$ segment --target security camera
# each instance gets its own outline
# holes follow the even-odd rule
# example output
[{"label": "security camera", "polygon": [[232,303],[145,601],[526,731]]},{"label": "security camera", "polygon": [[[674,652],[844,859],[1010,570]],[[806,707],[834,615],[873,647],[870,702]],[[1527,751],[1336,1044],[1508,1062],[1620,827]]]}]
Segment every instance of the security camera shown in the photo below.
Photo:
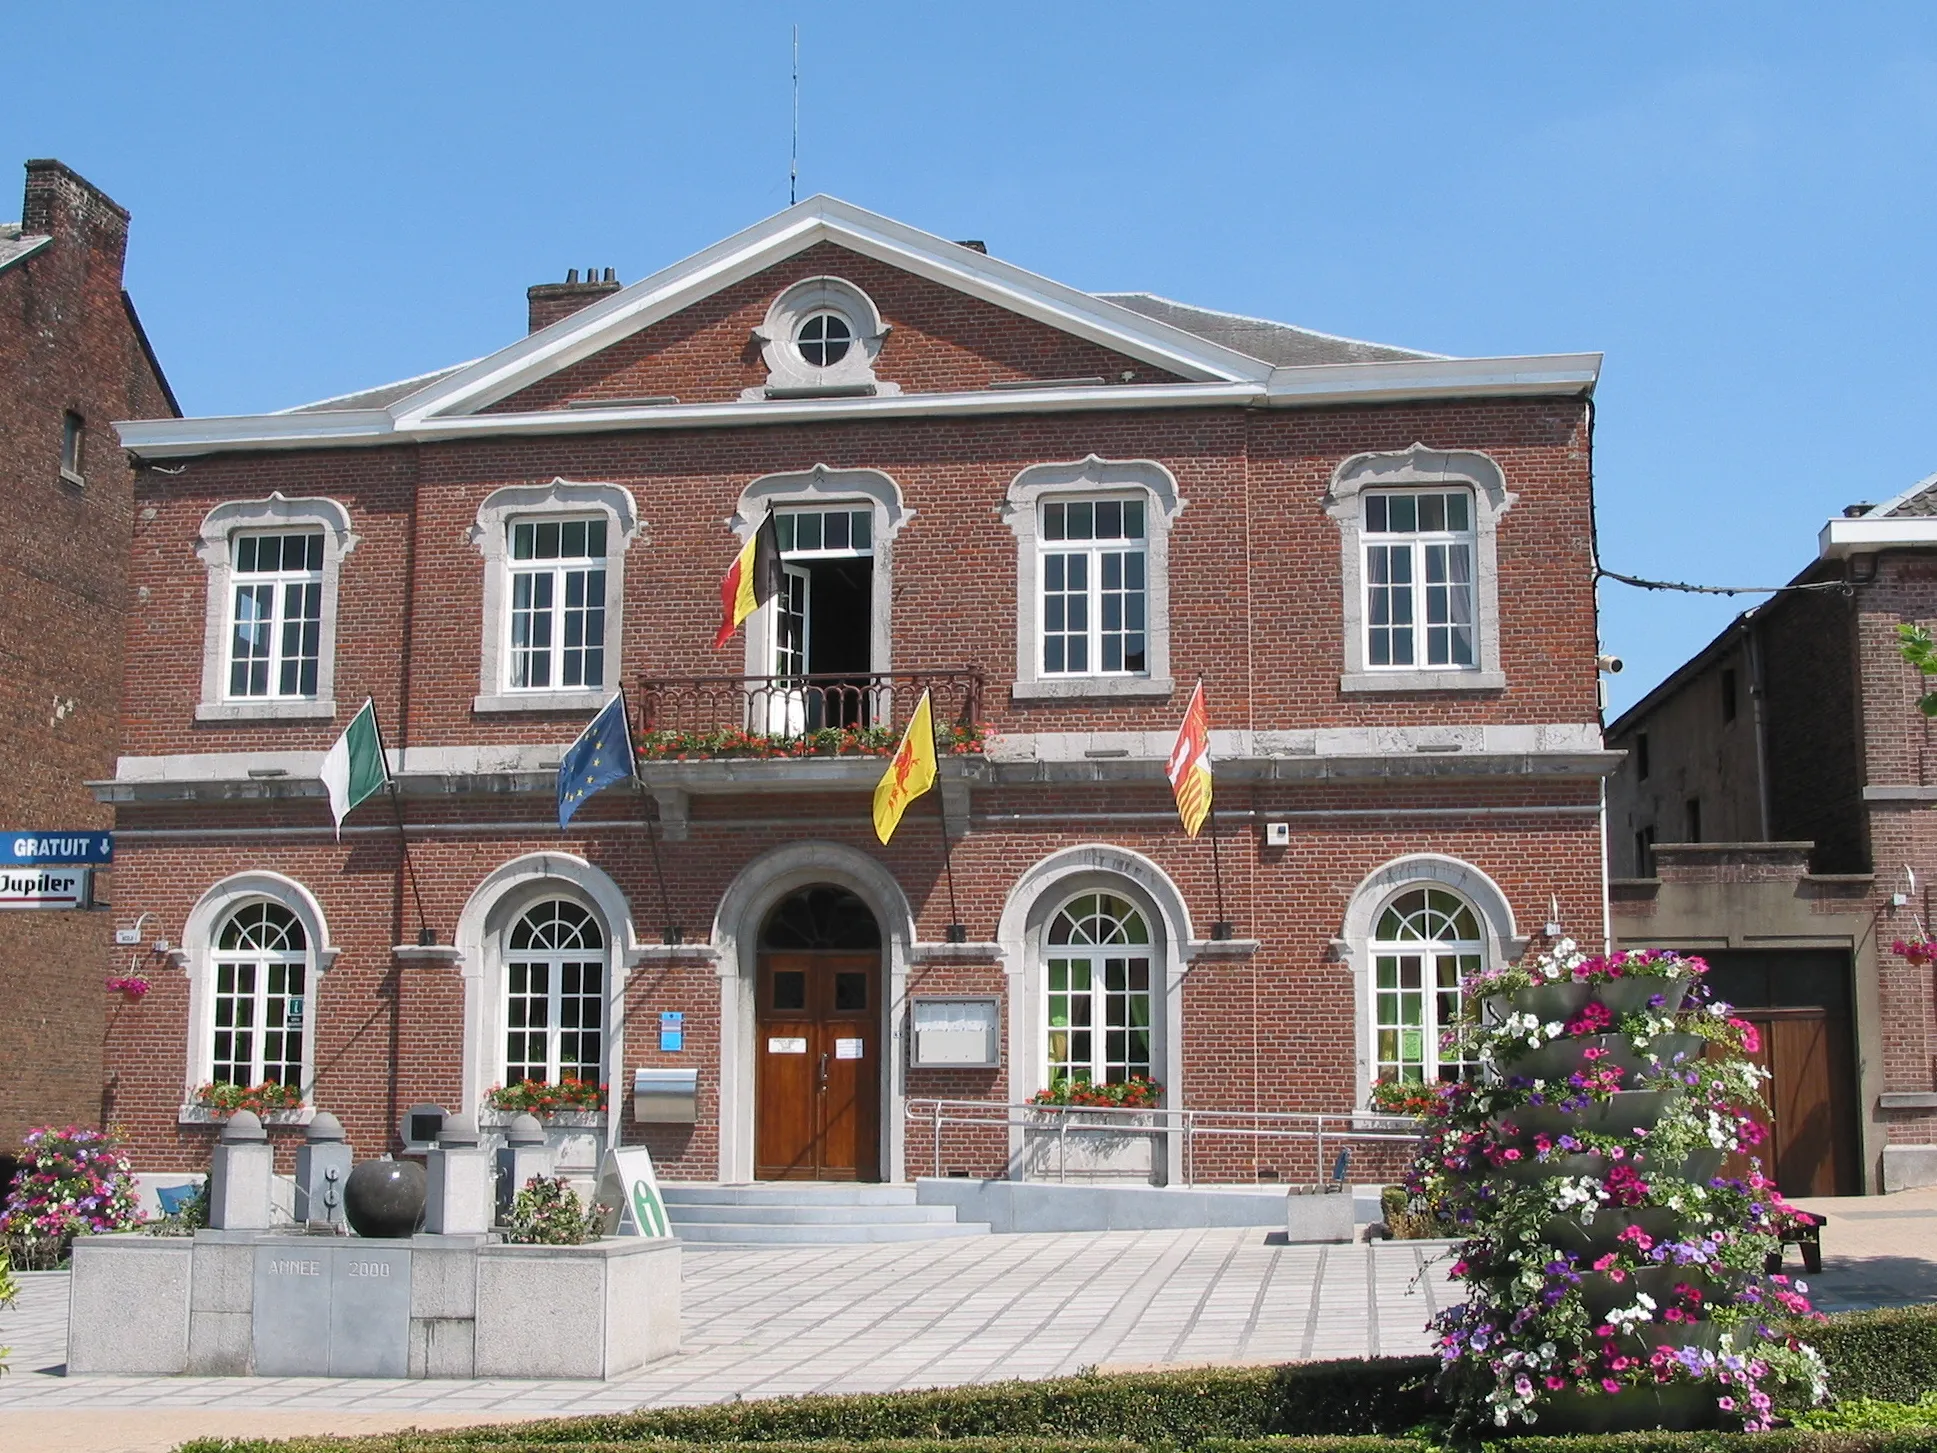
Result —
[{"label": "security camera", "polygon": [[1610,674],[1618,674],[1624,669],[1624,662],[1618,656],[1610,655],[1602,655],[1597,658],[1597,667],[1600,672]]}]

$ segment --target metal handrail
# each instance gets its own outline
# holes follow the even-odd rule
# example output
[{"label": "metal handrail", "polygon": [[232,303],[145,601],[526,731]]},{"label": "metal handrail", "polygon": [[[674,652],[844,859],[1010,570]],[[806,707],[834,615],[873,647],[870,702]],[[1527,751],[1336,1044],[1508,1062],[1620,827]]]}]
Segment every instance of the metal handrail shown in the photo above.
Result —
[{"label": "metal handrail", "polygon": [[1181,1137],[1182,1184],[1194,1184],[1197,1138],[1269,1138],[1314,1144],[1315,1185],[1325,1182],[1326,1146],[1365,1141],[1416,1143],[1419,1132],[1358,1128],[1361,1120],[1371,1119],[1388,1124],[1402,1118],[1367,1112],[1272,1112],[1182,1108],[1051,1105],[1029,1102],[919,1098],[906,1101],[905,1118],[931,1131],[931,1174],[941,1176],[943,1125],[963,1125],[988,1129],[1043,1128],[1053,1116],[1058,1140],[1058,1180],[1067,1180],[1067,1143],[1069,1134],[1119,1135],[1139,1131]]},{"label": "metal handrail", "polygon": [[904,723],[923,690],[930,692],[936,723],[972,727],[980,723],[985,676],[979,669],[641,678],[635,703],[639,733],[736,729],[771,736],[792,736],[829,727],[881,728]]}]

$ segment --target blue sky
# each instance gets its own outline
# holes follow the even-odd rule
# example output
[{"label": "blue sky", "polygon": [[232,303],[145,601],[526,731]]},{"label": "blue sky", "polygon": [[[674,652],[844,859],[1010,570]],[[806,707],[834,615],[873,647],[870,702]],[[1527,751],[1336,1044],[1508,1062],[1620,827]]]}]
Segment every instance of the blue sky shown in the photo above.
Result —
[{"label": "blue sky", "polygon": [[[9,103],[0,117],[0,162],[54,154],[88,175],[136,213],[128,283],[186,410],[205,414],[279,407],[468,359],[523,333],[524,287],[592,264],[633,280],[787,204],[790,25],[802,24],[801,194],[828,191],[1087,289],[1148,289],[1192,302],[1450,354],[1604,350],[1597,447],[1600,553],[1609,568],[1658,577],[1756,585],[1786,580],[1810,558],[1821,521],[1850,501],[1884,499],[1937,467],[1927,426],[1937,356],[1927,342],[1937,278],[1929,263],[1937,202],[1937,10],[1927,6],[1230,4],[563,6],[27,6],[8,6]],[[1611,710],[1627,706],[1749,602],[1655,596],[1603,585],[1602,639],[1629,667],[1611,683]]]}]

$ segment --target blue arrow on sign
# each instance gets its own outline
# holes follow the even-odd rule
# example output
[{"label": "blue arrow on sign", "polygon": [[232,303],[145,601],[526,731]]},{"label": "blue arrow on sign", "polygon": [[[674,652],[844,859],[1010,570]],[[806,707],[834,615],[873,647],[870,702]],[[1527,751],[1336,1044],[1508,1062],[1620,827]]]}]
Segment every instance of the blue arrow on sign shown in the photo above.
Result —
[{"label": "blue arrow on sign", "polygon": [[23,831],[0,832],[0,866],[97,865],[109,863],[113,860],[113,833],[85,830]]}]

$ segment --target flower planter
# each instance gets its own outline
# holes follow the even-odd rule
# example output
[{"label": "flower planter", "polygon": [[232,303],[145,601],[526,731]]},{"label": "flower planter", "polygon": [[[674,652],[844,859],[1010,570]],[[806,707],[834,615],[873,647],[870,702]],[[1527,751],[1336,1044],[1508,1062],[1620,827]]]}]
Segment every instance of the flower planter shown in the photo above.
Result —
[{"label": "flower planter", "polygon": [[1682,1213],[1663,1207],[1642,1207],[1627,1209],[1602,1207],[1590,1222],[1584,1224],[1577,1217],[1550,1217],[1543,1225],[1543,1233],[1547,1241],[1558,1249],[1572,1251],[1583,1257],[1592,1258],[1620,1248],[1623,1244],[1618,1238],[1632,1225],[1654,1240],[1671,1238],[1681,1225]]},{"label": "flower planter", "polygon": [[1603,1100],[1594,1100],[1576,1109],[1563,1108],[1560,1104],[1527,1105],[1494,1119],[1493,1124],[1502,1131],[1509,1126],[1517,1128],[1523,1135],[1589,1132],[1621,1136],[1631,1135],[1637,1130],[1651,1130],[1667,1108],[1672,1093],[1660,1091],[1619,1091]]},{"label": "flower planter", "polygon": [[1045,1181],[1069,1180],[1162,1185],[1167,1177],[1167,1136],[1156,1116],[1088,1115],[1079,1110],[1041,1115],[1041,1123],[1025,1125],[1021,1167],[1023,1179]]},{"label": "flower planter", "polygon": [[1609,1273],[1589,1271],[1582,1275],[1579,1290],[1590,1318],[1599,1321],[1611,1310],[1635,1305],[1638,1294],[1645,1294],[1654,1300],[1658,1309],[1666,1307],[1678,1284],[1684,1284],[1708,1298],[1716,1285],[1707,1274],[1699,1269],[1668,1266],[1648,1266],[1625,1269],[1622,1280],[1617,1281]]},{"label": "flower planter", "polygon": [[[1538,1079],[1563,1080],[1577,1071],[1586,1072],[1596,1065],[1617,1067],[1630,1076],[1642,1073],[1649,1067],[1647,1058],[1635,1050],[1629,1037],[1617,1034],[1599,1034],[1556,1039],[1500,1065],[1501,1073]],[[1604,1052],[1599,1060],[1591,1060],[1585,1056],[1588,1049],[1598,1049]]]},{"label": "flower planter", "polygon": [[1560,981],[1535,985],[1515,991],[1510,995],[1494,995],[1484,1001],[1485,1012],[1495,1023],[1504,1020],[1508,1013],[1530,1013],[1544,1021],[1572,1019],[1589,1000],[1590,985],[1571,981]]},{"label": "flower planter", "polygon": [[1728,1152],[1719,1149],[1705,1148],[1690,1153],[1679,1161],[1670,1173],[1696,1184],[1705,1184],[1719,1173]]},{"label": "flower planter", "polygon": [[1658,1007],[1664,1012],[1671,1013],[1679,1009],[1692,984],[1691,979],[1644,975],[1610,979],[1591,986],[1591,1000],[1605,1006],[1617,1016],[1648,1009],[1656,996],[1662,996],[1665,1002]]},{"label": "flower planter", "polygon": [[1492,1173],[1516,1184],[1530,1184],[1555,1178],[1604,1177],[1611,1163],[1607,1157],[1598,1153],[1578,1153],[1551,1156],[1544,1161],[1530,1159],[1507,1163],[1493,1168]]},{"label": "flower planter", "polygon": [[1635,1335],[1650,1352],[1659,1347],[1694,1347],[1713,1351],[1719,1347],[1722,1329],[1718,1322],[1704,1321],[1671,1323],[1657,1321],[1641,1324],[1634,1329]]},{"label": "flower planter", "polygon": [[[582,1177],[596,1174],[602,1153],[607,1122],[606,1111],[559,1111],[537,1116],[543,1128],[554,1168],[561,1174]],[[478,1123],[487,1140],[487,1149],[503,1144],[503,1131],[520,1111],[505,1111],[486,1106],[479,1114]]]},{"label": "flower planter", "polygon": [[1589,1433],[1638,1431],[1647,1429],[1692,1430],[1713,1427],[1719,1418],[1713,1390],[1701,1384],[1682,1382],[1629,1388],[1617,1394],[1588,1394],[1570,1391],[1547,1394],[1534,1405],[1539,1418],[1535,1433]]},{"label": "flower planter", "polygon": [[1667,1033],[1653,1036],[1648,1043],[1648,1054],[1662,1066],[1673,1066],[1691,1059],[1698,1059],[1705,1053],[1707,1041],[1701,1035],[1690,1033]]}]

